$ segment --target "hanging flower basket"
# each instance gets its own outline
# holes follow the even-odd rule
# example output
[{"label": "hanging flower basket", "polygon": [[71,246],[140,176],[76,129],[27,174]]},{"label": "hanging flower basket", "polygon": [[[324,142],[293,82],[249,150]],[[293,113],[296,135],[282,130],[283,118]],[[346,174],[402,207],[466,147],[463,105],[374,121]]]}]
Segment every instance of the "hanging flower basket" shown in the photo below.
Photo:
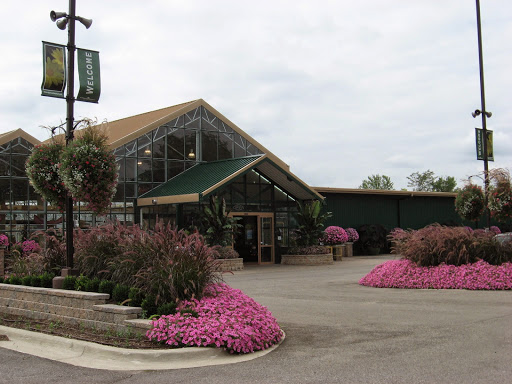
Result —
[{"label": "hanging flower basket", "polygon": [[75,201],[81,201],[86,203],[86,208],[97,214],[103,214],[107,213],[116,190],[118,178],[118,171],[114,155],[110,152],[105,144],[105,138],[93,131],[91,134],[83,134],[81,138],[75,140],[63,150],[61,160],[60,175],[63,182]]},{"label": "hanging flower basket", "polygon": [[67,194],[66,188],[63,184],[59,174],[60,155],[64,147],[63,144],[56,142],[49,142],[51,143],[36,145],[33,149],[26,163],[26,172],[29,179],[36,192],[42,196],[42,198],[50,204],[56,206],[62,213],[65,208],[65,201]]},{"label": "hanging flower basket", "polygon": [[455,200],[455,208],[457,212],[463,219],[471,221],[475,221],[479,219],[483,212],[485,204],[484,201],[484,194],[482,188],[476,185],[472,184],[467,184],[459,191]]}]

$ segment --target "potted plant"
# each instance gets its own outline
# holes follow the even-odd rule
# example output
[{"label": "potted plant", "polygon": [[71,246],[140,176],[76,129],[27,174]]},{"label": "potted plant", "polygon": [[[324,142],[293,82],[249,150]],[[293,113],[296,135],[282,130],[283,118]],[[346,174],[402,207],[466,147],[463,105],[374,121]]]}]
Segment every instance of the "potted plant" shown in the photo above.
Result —
[{"label": "potted plant", "polygon": [[488,207],[491,213],[491,217],[501,223],[506,223],[512,216],[512,189],[510,175],[507,170],[499,169],[491,171],[492,185],[489,189],[488,196]]},{"label": "potted plant", "polygon": [[333,263],[332,253],[327,250],[325,246],[319,245],[319,240],[323,234],[324,221],[332,214],[328,212],[321,214],[321,204],[319,200],[303,204],[297,201],[297,212],[295,216],[298,223],[298,227],[293,234],[293,240],[294,244],[289,248],[287,254],[282,255],[281,264],[308,265],[331,264]]},{"label": "potted plant", "polygon": [[363,225],[359,227],[358,231],[360,238],[360,245],[362,252],[371,255],[376,255],[380,254],[381,250],[386,246],[386,230],[382,225],[378,224],[371,224],[369,225]]},{"label": "potted plant", "polygon": [[338,226],[330,226],[325,229],[323,237],[321,239],[322,243],[332,246],[333,250],[333,254],[334,260],[342,260],[343,253],[345,246],[344,244],[349,240],[348,236],[345,230]]},{"label": "potted plant", "polygon": [[353,243],[359,240],[359,235],[356,229],[352,228],[346,228],[345,231],[347,233],[348,237],[348,241],[346,242],[346,246],[345,250],[346,252],[346,256],[349,257],[353,256]]}]

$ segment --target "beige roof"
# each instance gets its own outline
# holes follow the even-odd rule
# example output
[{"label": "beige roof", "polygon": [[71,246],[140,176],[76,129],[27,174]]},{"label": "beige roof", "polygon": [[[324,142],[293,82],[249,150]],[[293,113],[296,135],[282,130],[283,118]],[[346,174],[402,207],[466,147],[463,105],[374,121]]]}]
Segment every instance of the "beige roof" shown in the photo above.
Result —
[{"label": "beige roof", "polygon": [[[157,110],[144,113],[106,123],[106,128],[109,138],[108,143],[111,149],[114,149],[133,140],[170,121],[190,111],[202,106],[212,112],[230,126],[236,132],[248,140],[257,147],[270,158],[284,168],[289,170],[289,166],[250,136],[231,121],[202,99],[196,100]],[[79,136],[79,130],[74,133]]]},{"label": "beige roof", "polygon": [[23,138],[29,142],[34,145],[36,145],[40,143],[40,141],[32,136],[21,129],[17,129],[5,133],[1,133],[0,136],[0,145],[2,145],[9,142],[10,141],[19,137]]},{"label": "beige roof", "polygon": [[458,193],[446,192],[433,192],[413,191],[391,190],[382,190],[360,189],[337,188],[325,187],[310,187],[315,190],[321,194],[326,193],[349,194],[359,194],[388,195],[403,196],[412,197],[416,196],[418,197],[422,196],[437,197],[456,197]]}]

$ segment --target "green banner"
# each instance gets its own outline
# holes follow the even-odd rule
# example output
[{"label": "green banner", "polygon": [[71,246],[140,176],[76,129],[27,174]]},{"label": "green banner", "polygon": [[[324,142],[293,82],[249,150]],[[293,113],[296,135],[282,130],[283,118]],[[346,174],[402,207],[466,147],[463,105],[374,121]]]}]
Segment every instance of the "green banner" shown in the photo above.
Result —
[{"label": "green banner", "polygon": [[42,96],[65,98],[64,94],[66,85],[66,47],[63,45],[45,42],[43,40],[43,81],[41,86]]},{"label": "green banner", "polygon": [[79,101],[98,103],[101,91],[100,73],[99,52],[95,51],[77,48],[77,63],[80,86],[77,99]]},{"label": "green banner", "polygon": [[[483,129],[479,128],[475,128],[476,140],[477,160],[484,160],[484,152],[483,133]],[[489,130],[486,130],[487,136],[487,161],[494,161],[493,148],[493,131]]]}]

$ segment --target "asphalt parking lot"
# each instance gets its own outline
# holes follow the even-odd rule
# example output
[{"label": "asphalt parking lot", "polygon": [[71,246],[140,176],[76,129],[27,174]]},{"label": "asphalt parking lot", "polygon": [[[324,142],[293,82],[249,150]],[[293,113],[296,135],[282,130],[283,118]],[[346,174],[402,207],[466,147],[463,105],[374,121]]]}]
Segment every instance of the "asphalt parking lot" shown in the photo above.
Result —
[{"label": "asphalt parking lot", "polygon": [[359,257],[347,258],[330,266],[247,266],[245,270],[225,275],[226,283],[239,289],[270,309],[286,332],[287,338],[276,350],[258,359],[235,364],[174,370],[118,372],[76,367],[3,349],[0,343],[0,383],[288,383],[509,383],[512,373],[512,291],[416,290],[380,289],[360,286],[357,281],[375,266],[394,257],[381,255],[374,257]]}]

